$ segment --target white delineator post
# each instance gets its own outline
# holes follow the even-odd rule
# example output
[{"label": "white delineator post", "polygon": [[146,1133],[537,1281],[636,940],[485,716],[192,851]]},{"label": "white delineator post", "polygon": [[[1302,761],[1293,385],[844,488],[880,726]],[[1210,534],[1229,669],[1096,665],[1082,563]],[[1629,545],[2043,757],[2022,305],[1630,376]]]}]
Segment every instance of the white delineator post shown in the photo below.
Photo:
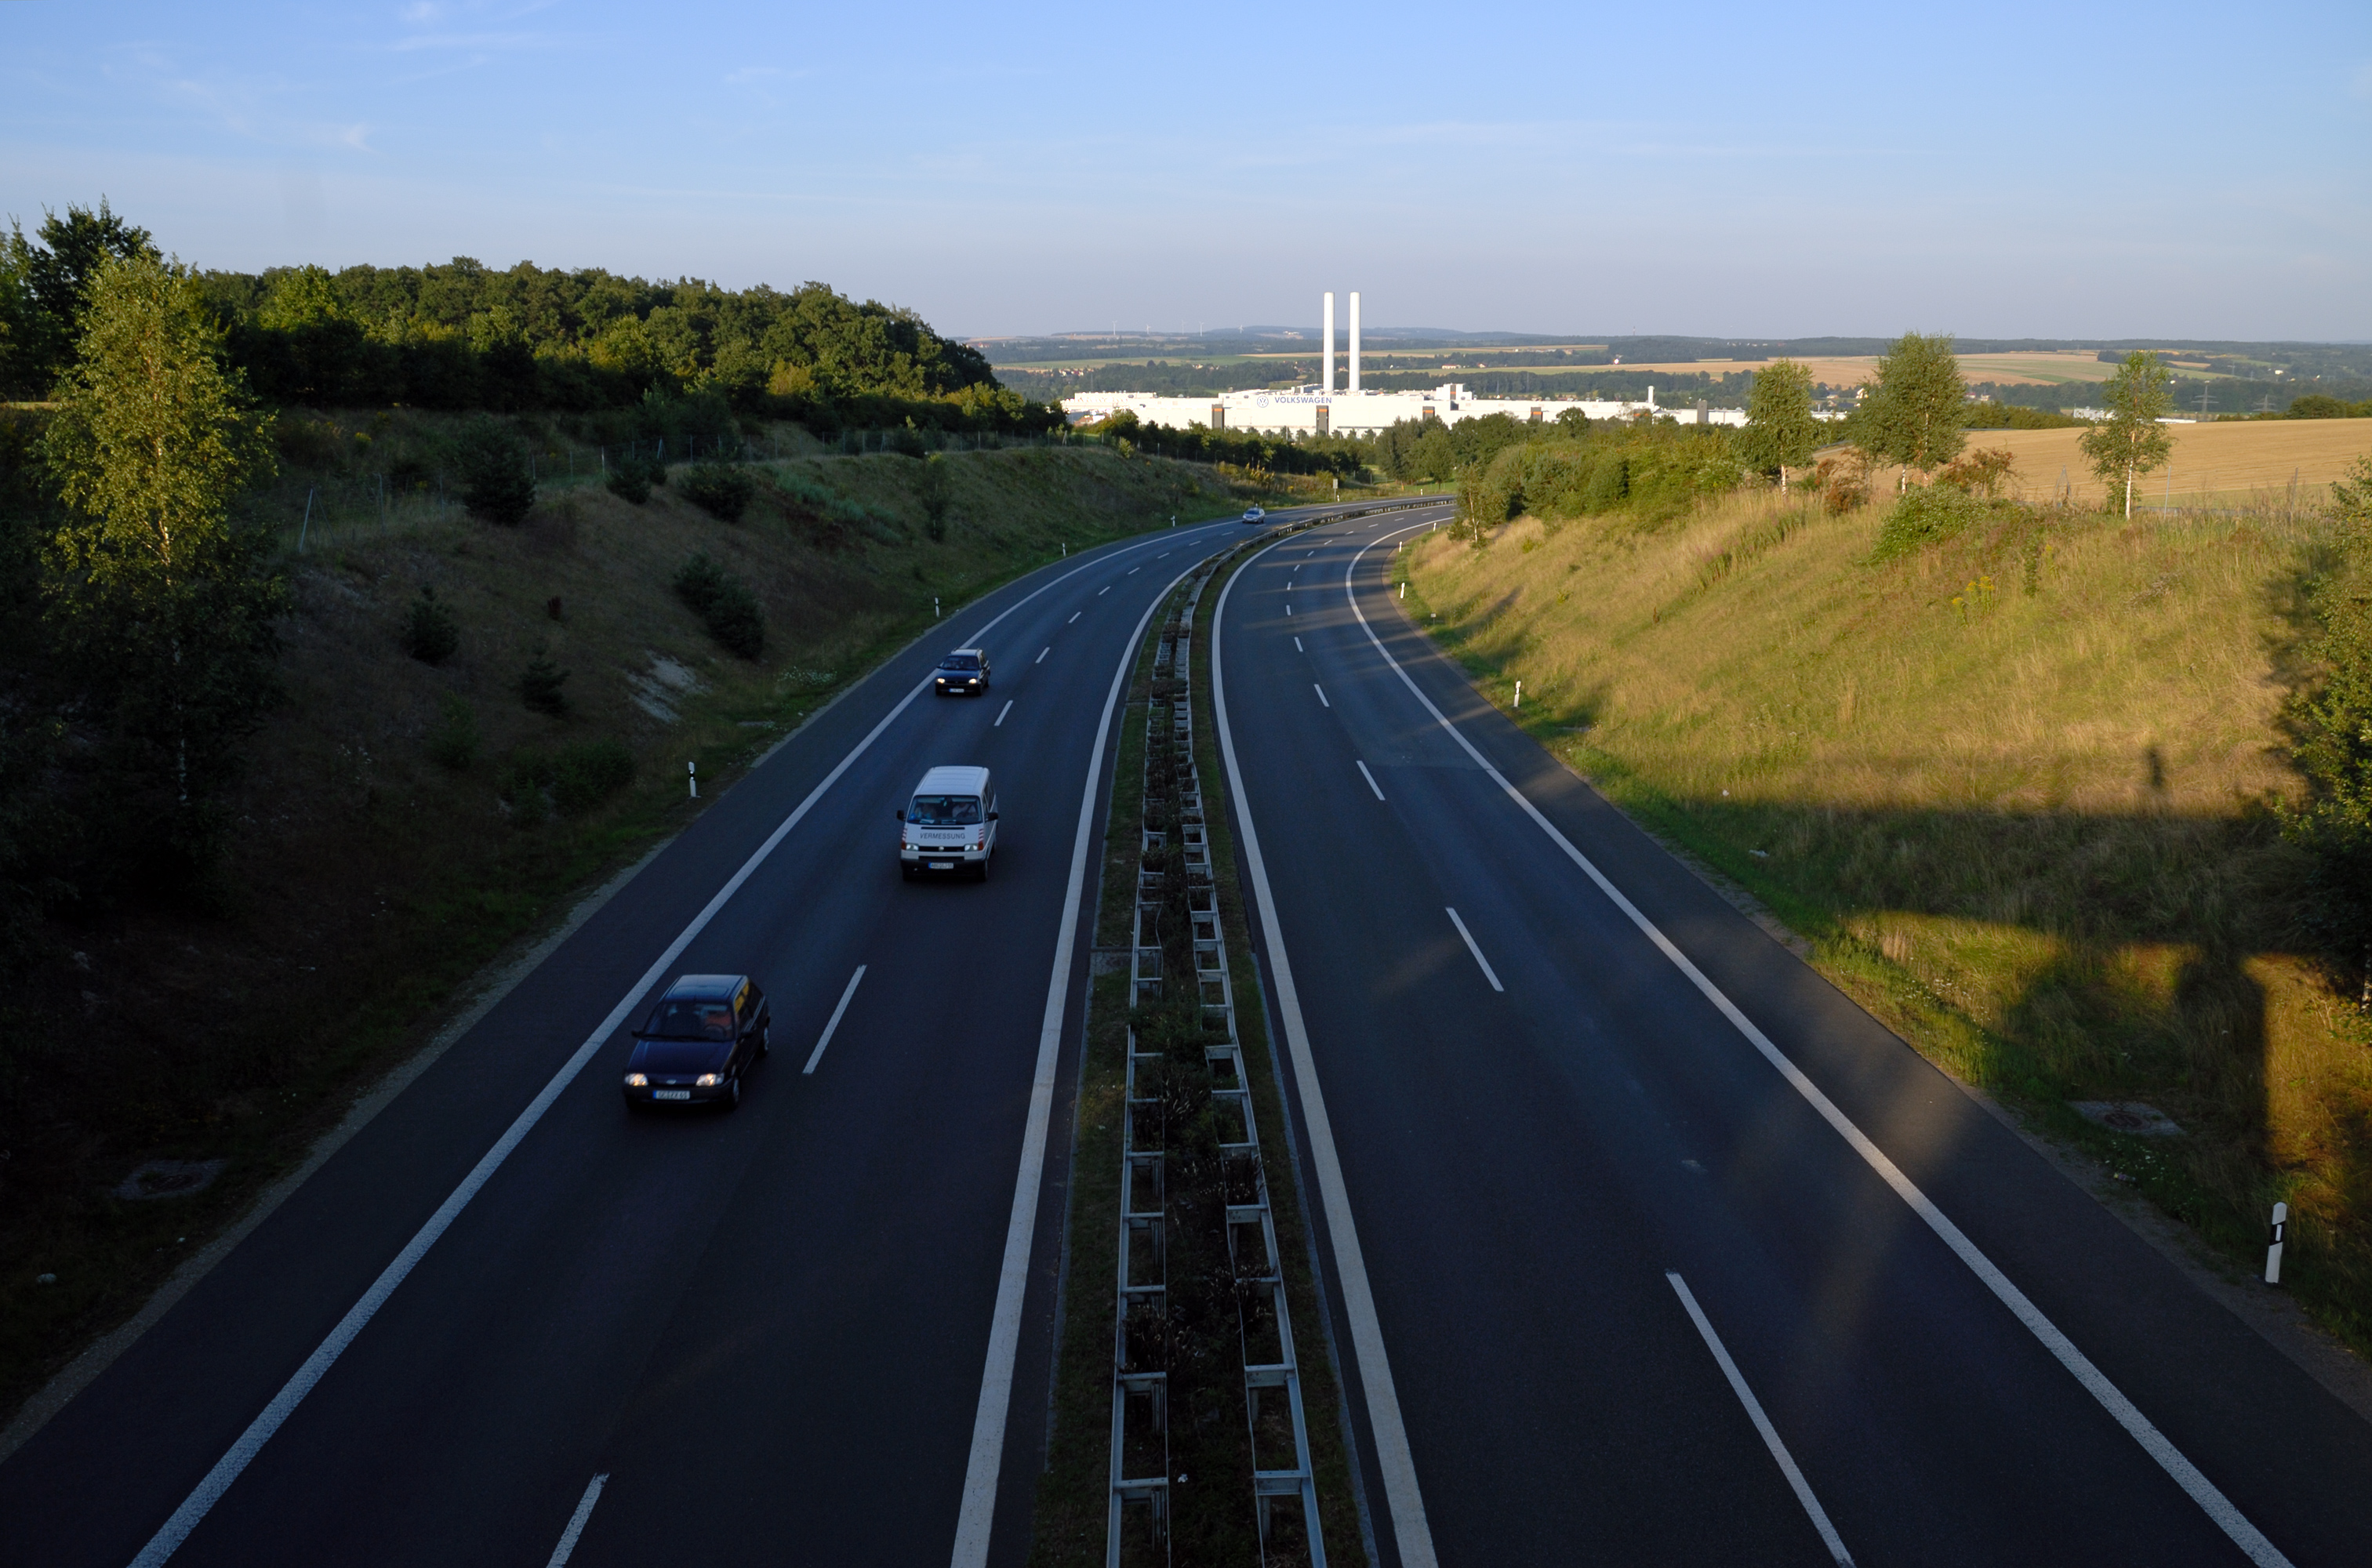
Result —
[{"label": "white delineator post", "polygon": [[689,794],[690,798],[698,798],[696,770],[696,760],[687,761]]},{"label": "white delineator post", "polygon": [[1361,389],[1360,354],[1360,293],[1353,290],[1349,296],[1348,344],[1348,371],[1347,392],[1357,395]]},{"label": "white delineator post", "polygon": [[1331,290],[1323,293],[1323,324],[1324,366],[1322,380],[1322,391],[1330,396],[1334,391],[1335,338],[1334,295]]},{"label": "white delineator post", "polygon": [[2286,1202],[2278,1202],[2273,1205],[2264,1275],[2265,1283],[2278,1285],[2284,1248],[2287,1209]]}]

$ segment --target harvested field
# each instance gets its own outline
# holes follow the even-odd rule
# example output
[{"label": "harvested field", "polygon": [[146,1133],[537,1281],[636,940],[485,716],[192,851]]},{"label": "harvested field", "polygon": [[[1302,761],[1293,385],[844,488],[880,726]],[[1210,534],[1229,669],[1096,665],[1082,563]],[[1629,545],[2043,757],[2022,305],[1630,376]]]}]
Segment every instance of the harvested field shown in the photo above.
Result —
[{"label": "harvested field", "polygon": [[[2171,469],[2156,471],[2135,487],[2134,506],[2185,508],[2280,502],[2304,506],[2320,505],[2325,498],[2324,486],[2342,476],[2355,459],[2372,451],[2372,419],[2219,422],[2170,427],[2175,442]],[[2086,464],[2078,446],[2079,429],[1971,431],[1970,446],[2009,450],[2016,460],[2009,494],[2023,499],[2049,499],[2065,482],[2076,504],[2099,504],[2106,493]],[[1893,489],[1892,480],[1881,478],[1879,494]]]},{"label": "harvested field", "polygon": [[[1962,374],[1971,382],[2053,385],[2105,381],[2116,366],[2100,361],[2091,350],[1959,355]],[[1814,382],[1846,388],[1875,377],[1877,356],[1798,356],[1798,362],[1808,366]],[[1691,362],[1624,363],[1619,366],[1591,367],[1675,374],[1721,374],[1758,368],[1768,361],[1758,359],[1707,359]],[[1570,364],[1524,364],[1491,365],[1491,370],[1574,370]]]}]

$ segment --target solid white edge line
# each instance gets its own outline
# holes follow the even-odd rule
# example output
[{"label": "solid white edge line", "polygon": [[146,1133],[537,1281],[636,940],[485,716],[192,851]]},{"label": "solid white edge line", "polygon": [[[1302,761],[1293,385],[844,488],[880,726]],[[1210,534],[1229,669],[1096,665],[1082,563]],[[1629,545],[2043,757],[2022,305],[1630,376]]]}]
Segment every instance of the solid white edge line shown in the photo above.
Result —
[{"label": "solid white edge line", "polygon": [[992,727],[1000,727],[1013,706],[1013,700],[1008,699],[1001,709],[997,717],[993,723]]},{"label": "solid white edge line", "polygon": [[1446,912],[1494,991],[1504,993],[1505,989],[1494,971],[1456,910],[1446,906]]},{"label": "solid white edge line", "polygon": [[1369,640],[1435,721],[1744,1037],[1990,1290],[2075,1378],[2259,1568],[2293,1568],[2288,1560],[2007,1277],[1727,996],[1448,721],[1383,645],[1358,607],[1351,575],[1362,556],[1387,534],[1354,556],[1344,576],[1346,598]]},{"label": "solid white edge line", "polygon": [[1215,709],[1223,760],[1238,826],[1295,1079],[1343,1292],[1343,1307],[1365,1396],[1387,1511],[1403,1568],[1436,1568],[1437,1561],[1344,1181],[1269,881],[1229,726],[1223,666],[1223,614],[1240,571],[1229,577],[1215,610],[1211,646]]},{"label": "solid white edge line", "polygon": [[569,1521],[547,1564],[547,1568],[564,1568],[591,1515],[609,1477],[606,1472],[593,1477]]},{"label": "solid white edge line", "polygon": [[1174,587],[1195,569],[1197,558],[1155,595],[1128,640],[1103,708],[1086,779],[1041,1027],[1030,1099],[952,1555],[952,1568],[982,1568],[987,1560],[1039,1202],[1076,935],[1098,800],[1101,763],[1116,705],[1135,663],[1150,619]]},{"label": "solid white edge line", "polygon": [[860,964],[856,968],[820,1036],[817,1043],[802,1070],[802,1075],[808,1075],[814,1073],[850,1004],[856,990],[868,966]]},{"label": "solid white edge line", "polygon": [[1331,703],[1326,697],[1321,686],[1313,681],[1313,690],[1318,695],[1322,706],[1326,707],[1331,709]]},{"label": "solid white edge line", "polygon": [[1378,801],[1383,801],[1385,796],[1378,783],[1363,761],[1355,760],[1355,763]]},{"label": "solid white edge line", "polygon": [[1777,1432],[1680,1274],[1667,1270],[1666,1276],[1765,1444],[1839,1568],[1853,1568],[1853,1559]]},{"label": "solid white edge line", "polygon": [[[130,1568],[157,1568],[169,1559],[513,1151],[631,1013],[637,1003],[821,797],[931,684],[926,674],[859,740],[752,854],[647,970],[442,1203],[146,1543]],[[994,616],[972,640],[1071,576],[1108,563],[1108,556],[1054,576]]]}]

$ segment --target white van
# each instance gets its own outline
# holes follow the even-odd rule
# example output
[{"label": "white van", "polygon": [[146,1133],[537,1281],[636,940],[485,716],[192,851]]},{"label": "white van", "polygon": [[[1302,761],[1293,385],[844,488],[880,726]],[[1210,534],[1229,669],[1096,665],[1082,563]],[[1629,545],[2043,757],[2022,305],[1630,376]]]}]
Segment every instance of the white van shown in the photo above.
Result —
[{"label": "white van", "polygon": [[900,852],[901,873],[910,880],[919,874],[968,872],[984,881],[996,840],[997,803],[989,769],[974,766],[942,766],[930,769],[917,784],[907,805],[895,813],[901,823]]}]

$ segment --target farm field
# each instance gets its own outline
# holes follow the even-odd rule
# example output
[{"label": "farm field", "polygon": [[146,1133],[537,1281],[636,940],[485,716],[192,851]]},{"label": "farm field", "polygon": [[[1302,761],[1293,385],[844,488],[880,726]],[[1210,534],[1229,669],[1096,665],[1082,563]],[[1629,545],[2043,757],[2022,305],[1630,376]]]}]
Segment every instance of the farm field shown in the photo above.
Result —
[{"label": "farm field", "polygon": [[[2055,385],[2105,381],[2116,366],[2101,362],[2091,350],[2076,350],[1959,355],[1962,374],[1971,382]],[[1797,356],[1809,369],[1813,381],[1835,387],[1851,386],[1875,377],[1877,356]],[[1688,362],[1625,362],[1618,366],[1588,367],[1678,374],[1718,374],[1758,368],[1767,361],[1760,359],[1704,359]],[[1572,371],[1576,367],[1552,362],[1534,365],[1514,362],[1491,364],[1491,370]]]},{"label": "farm field", "polygon": [[[2135,487],[2135,507],[2227,505],[2259,500],[2272,491],[2296,505],[2320,504],[2323,486],[2343,476],[2354,459],[2372,451],[2372,419],[2219,422],[2170,427],[2175,445],[2170,469],[2162,469]],[[2065,482],[2076,504],[2099,503],[2105,489],[2087,467],[2078,446],[2079,428],[1971,431],[1970,447],[2007,449],[2015,458],[2010,495],[2024,499],[2049,499]],[[2299,494],[2288,495],[2294,481]]]}]

